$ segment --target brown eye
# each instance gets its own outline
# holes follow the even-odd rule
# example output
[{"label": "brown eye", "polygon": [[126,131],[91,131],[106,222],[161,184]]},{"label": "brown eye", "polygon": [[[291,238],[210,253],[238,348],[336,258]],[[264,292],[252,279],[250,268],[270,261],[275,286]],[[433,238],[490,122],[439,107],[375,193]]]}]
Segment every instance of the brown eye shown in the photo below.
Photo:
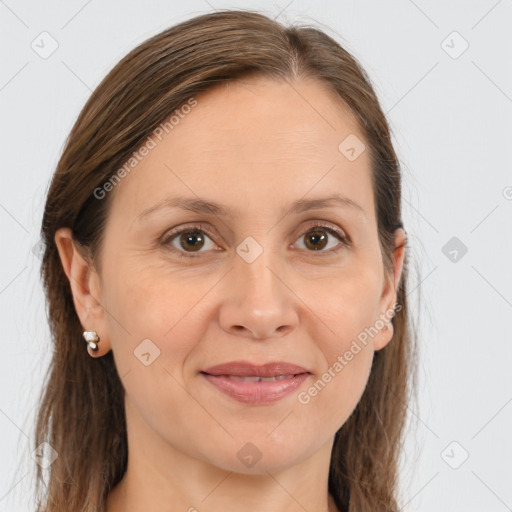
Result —
[{"label": "brown eye", "polygon": [[[349,244],[347,238],[333,228],[331,228],[321,225],[317,225],[305,232],[299,239],[300,240],[304,239],[304,247],[299,247],[304,249],[309,252],[334,253]],[[331,243],[330,247],[327,246]],[[338,243],[335,243],[337,239]]]},{"label": "brown eye", "polygon": [[200,250],[204,245],[205,240],[203,235],[201,231],[197,230],[193,230],[191,231],[186,231],[182,232],[178,239],[180,244],[182,248],[195,252]]},{"label": "brown eye", "polygon": [[314,250],[320,250],[324,248],[327,244],[328,238],[323,230],[311,230],[305,235],[306,245],[309,249]]},{"label": "brown eye", "polygon": [[199,226],[190,226],[186,228],[174,230],[164,237],[161,244],[170,248],[173,252],[177,252],[181,257],[193,257],[198,256],[203,252],[208,252],[208,249],[213,249],[215,245],[208,234]]}]

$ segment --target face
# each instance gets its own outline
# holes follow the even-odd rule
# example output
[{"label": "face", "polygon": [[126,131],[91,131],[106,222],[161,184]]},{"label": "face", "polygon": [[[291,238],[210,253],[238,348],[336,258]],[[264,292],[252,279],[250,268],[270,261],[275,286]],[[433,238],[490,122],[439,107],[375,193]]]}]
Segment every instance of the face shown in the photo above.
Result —
[{"label": "face", "polygon": [[[385,274],[378,236],[368,150],[357,156],[338,147],[349,136],[364,140],[353,115],[318,82],[295,81],[292,89],[288,84],[259,78],[226,84],[197,97],[195,105],[115,188],[101,253],[102,268],[93,287],[102,307],[90,310],[87,322],[100,333],[102,350],[112,348],[117,369],[125,388],[129,428],[144,436],[153,436],[186,455],[227,470],[250,473],[280,470],[306,459],[328,443],[356,407],[368,380],[374,351],[382,348],[392,339],[392,327],[381,329],[396,299],[395,288],[398,277]],[[286,375],[275,380],[257,381],[246,376]],[[337,195],[343,199],[322,204],[309,202]],[[211,367],[233,362],[248,362],[214,371]],[[195,200],[196,212],[176,204],[180,197],[184,206]],[[266,373],[257,366],[279,362]],[[200,201],[218,204],[221,209],[205,208]],[[252,466],[246,455],[262,458]]]}]

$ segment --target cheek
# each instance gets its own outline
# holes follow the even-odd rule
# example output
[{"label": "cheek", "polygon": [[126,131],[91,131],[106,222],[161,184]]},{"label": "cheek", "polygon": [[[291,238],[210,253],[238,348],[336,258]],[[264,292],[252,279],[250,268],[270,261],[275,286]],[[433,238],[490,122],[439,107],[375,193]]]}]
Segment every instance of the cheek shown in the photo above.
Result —
[{"label": "cheek", "polygon": [[356,406],[366,386],[371,368],[373,353],[371,346],[347,341],[340,344],[327,355],[328,365],[325,369],[311,384],[300,398],[299,403],[314,407],[323,421],[330,425],[334,431],[346,421]]},{"label": "cheek", "polygon": [[106,304],[108,330],[119,374],[123,375],[130,371],[145,368],[144,362],[151,362],[150,368],[154,366],[152,360],[158,366],[167,368],[174,373],[175,369],[182,364],[193,347],[200,328],[199,324],[192,325],[188,319],[195,309],[202,309],[197,302],[206,290],[207,282],[198,289],[184,285],[179,279],[164,279],[157,269],[148,268],[126,271],[121,271],[121,266],[109,282]]},{"label": "cheek", "polygon": [[376,332],[372,329],[377,318],[380,293],[379,273],[366,273],[362,272],[354,276],[348,277],[334,285],[314,302],[316,311],[329,329],[322,332],[329,334],[317,337],[316,342],[322,353],[324,365],[320,374],[298,401],[306,407],[316,408],[323,421],[335,428],[348,418],[356,406],[366,386],[371,368],[374,351],[371,341]]},{"label": "cheek", "polygon": [[374,350],[369,338],[365,334],[365,328],[369,323],[371,315],[360,301],[355,300],[335,314],[331,311],[331,317],[326,320],[336,333],[335,335],[319,337],[316,342],[322,354],[323,364],[314,378],[310,380],[309,386],[299,393],[297,397],[298,407],[302,408],[301,413],[312,428],[312,432],[335,432],[345,423],[356,407],[366,387],[371,369]]},{"label": "cheek", "polygon": [[332,357],[337,355],[348,348],[347,345],[362,332],[374,324],[378,314],[382,285],[382,276],[376,271],[362,269],[358,272],[354,271],[326,282],[327,287],[323,288],[323,293],[317,295],[312,303],[332,335],[326,343],[326,349]]},{"label": "cheek", "polygon": [[112,269],[112,278],[109,282],[110,289],[108,294],[111,310],[117,313],[116,318],[123,323],[132,336],[154,337],[161,339],[171,336],[174,329],[187,315],[208,289],[209,281],[207,275],[200,279],[186,279],[180,276],[179,272],[173,272],[166,265],[144,265],[139,262],[130,266],[129,261],[120,263],[118,269]]},{"label": "cheek", "polygon": [[141,418],[144,424],[167,435],[169,422],[178,410],[187,410],[189,414],[200,416],[202,410],[190,398],[184,387],[182,368],[189,354],[197,341],[200,325],[189,322],[189,317],[195,310],[194,305],[206,291],[193,293],[177,279],[164,279],[158,269],[148,267],[122,272],[120,266],[115,277],[109,281],[108,300],[109,307],[108,326],[116,368],[131,403],[135,418]]}]

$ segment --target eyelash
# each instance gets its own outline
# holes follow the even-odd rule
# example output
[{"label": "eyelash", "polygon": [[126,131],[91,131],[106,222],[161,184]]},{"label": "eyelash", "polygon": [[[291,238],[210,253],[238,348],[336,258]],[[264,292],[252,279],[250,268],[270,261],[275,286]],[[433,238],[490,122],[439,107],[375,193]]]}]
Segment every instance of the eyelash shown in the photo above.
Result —
[{"label": "eyelash", "polygon": [[[176,237],[184,233],[198,231],[205,234],[211,239],[213,235],[202,224],[193,224],[177,230],[172,230],[161,237],[160,245],[169,247],[173,252],[175,251],[179,253],[182,258],[191,258],[189,259],[200,257],[201,252],[191,253],[177,249],[170,244]],[[344,232],[336,228],[334,228],[329,224],[317,223],[313,225],[309,226],[306,231],[302,234],[300,238],[311,231],[320,228],[335,236],[340,242],[340,246],[335,249],[315,251],[305,251],[313,253],[317,252],[320,256],[336,254],[342,249],[351,245],[351,240]]]}]

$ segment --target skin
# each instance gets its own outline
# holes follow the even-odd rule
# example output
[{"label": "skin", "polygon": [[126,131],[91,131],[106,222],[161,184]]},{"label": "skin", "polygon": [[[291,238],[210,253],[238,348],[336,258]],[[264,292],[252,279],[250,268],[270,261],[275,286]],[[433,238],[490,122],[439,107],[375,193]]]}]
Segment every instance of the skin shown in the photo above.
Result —
[{"label": "skin", "polygon": [[[351,162],[337,148],[350,133],[364,139],[351,112],[317,81],[296,81],[292,85],[260,78],[224,84],[201,95],[192,111],[115,187],[101,254],[102,270],[92,266],[74,246],[69,229],[61,228],[55,236],[64,269],[71,283],[75,307],[84,329],[95,330],[101,338],[95,358],[113,350],[117,370],[125,387],[129,454],[128,469],[121,483],[108,495],[107,512],[148,510],[217,511],[239,510],[292,512],[305,510],[336,511],[327,489],[328,470],[334,434],[350,416],[367,384],[373,353],[384,348],[394,335],[392,325],[380,330],[308,404],[301,404],[296,397],[315,383],[351,345],[356,336],[394,306],[404,258],[404,230],[395,231],[394,273],[385,273],[378,238],[368,150]],[[297,391],[270,405],[246,405],[220,392],[199,374],[200,370],[235,359],[254,362],[285,361],[301,365],[312,373]],[[216,201],[239,212],[235,218],[193,213],[175,208],[159,210],[139,221],[136,216],[163,199],[180,195]],[[327,197],[336,191],[360,205],[363,211],[338,205],[284,216],[293,200]],[[344,231],[352,242],[333,253],[341,242],[327,230],[328,243],[316,252],[306,242],[316,220]],[[199,253],[177,237],[160,246],[157,239],[175,227],[189,228],[198,221],[204,229]],[[147,367],[133,353],[143,339],[151,339],[161,354]],[[248,235],[264,249],[260,256],[248,264],[235,250]],[[255,444],[262,456],[250,469],[236,455],[247,442]],[[197,258],[180,258],[179,252],[196,254]]]}]

